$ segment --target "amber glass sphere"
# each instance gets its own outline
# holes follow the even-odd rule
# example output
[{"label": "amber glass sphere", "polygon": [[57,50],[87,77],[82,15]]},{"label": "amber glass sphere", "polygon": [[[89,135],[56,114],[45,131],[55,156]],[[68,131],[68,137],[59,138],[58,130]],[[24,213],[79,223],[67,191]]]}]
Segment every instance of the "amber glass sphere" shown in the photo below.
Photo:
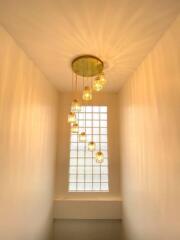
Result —
[{"label": "amber glass sphere", "polygon": [[80,112],[81,111],[81,107],[80,102],[76,99],[74,99],[71,105],[71,111],[74,112]]},{"label": "amber glass sphere", "polygon": [[81,132],[79,135],[79,141],[82,142],[86,142],[86,133],[85,132]]},{"label": "amber glass sphere", "polygon": [[85,87],[83,91],[83,96],[82,97],[84,101],[88,101],[92,100],[92,91],[90,87],[86,86]]},{"label": "amber glass sphere", "polygon": [[68,115],[68,123],[75,123],[76,121],[76,114],[74,112],[70,112]]},{"label": "amber glass sphere", "polygon": [[93,82],[93,90],[98,92],[99,90],[100,92],[103,88],[103,84],[101,82],[100,77],[96,77]]},{"label": "amber glass sphere", "polygon": [[94,151],[96,146],[95,147],[95,142],[92,141],[88,143],[88,150],[90,151]]},{"label": "amber glass sphere", "polygon": [[96,162],[101,164],[103,162],[104,158],[104,156],[102,152],[100,151],[96,153]]},{"label": "amber glass sphere", "polygon": [[107,81],[103,72],[102,72],[99,77],[100,81],[103,86],[105,85]]},{"label": "amber glass sphere", "polygon": [[78,133],[78,123],[73,123],[71,126],[71,132],[74,133]]}]

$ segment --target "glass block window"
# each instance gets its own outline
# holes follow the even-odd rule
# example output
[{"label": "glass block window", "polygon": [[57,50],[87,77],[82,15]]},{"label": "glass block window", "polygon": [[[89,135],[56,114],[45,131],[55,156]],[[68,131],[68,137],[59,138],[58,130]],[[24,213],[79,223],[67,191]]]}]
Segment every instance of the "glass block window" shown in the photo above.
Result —
[{"label": "glass block window", "polygon": [[[71,132],[70,154],[69,177],[69,192],[109,192],[108,175],[108,149],[107,116],[107,106],[81,106],[81,112],[75,114],[79,124],[79,132],[86,132],[86,143],[79,142],[78,134],[72,133]],[[95,157],[96,153],[100,148],[104,155],[104,159],[102,164],[97,163]],[[96,145],[96,150],[92,152],[88,150],[88,142],[93,140]]]}]

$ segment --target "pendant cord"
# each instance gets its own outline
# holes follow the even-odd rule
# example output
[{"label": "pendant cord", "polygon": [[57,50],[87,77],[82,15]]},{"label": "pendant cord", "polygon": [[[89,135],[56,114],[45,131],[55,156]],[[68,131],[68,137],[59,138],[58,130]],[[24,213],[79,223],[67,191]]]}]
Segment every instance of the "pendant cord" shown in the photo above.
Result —
[{"label": "pendant cord", "polygon": [[85,114],[85,120],[84,127],[85,125],[84,129],[85,135],[86,133],[86,106],[84,106]]},{"label": "pendant cord", "polygon": [[99,112],[99,150],[101,153],[101,124],[100,121],[101,123],[100,118],[100,110]]},{"label": "pendant cord", "polygon": [[[93,99],[92,102],[92,142],[93,140],[93,132],[94,134],[93,127]],[[92,83],[92,77],[91,79],[91,85]],[[92,92],[92,89],[91,90]]]},{"label": "pendant cord", "polygon": [[[84,131],[86,134],[86,106],[85,106],[83,98],[82,99],[82,106],[84,106],[85,114],[85,126]],[[83,76],[83,91],[84,89],[84,74]]]},{"label": "pendant cord", "polygon": [[72,95],[74,99],[74,74],[72,70]]},{"label": "pendant cord", "polygon": [[76,74],[75,87],[75,95],[77,99],[77,74]]}]

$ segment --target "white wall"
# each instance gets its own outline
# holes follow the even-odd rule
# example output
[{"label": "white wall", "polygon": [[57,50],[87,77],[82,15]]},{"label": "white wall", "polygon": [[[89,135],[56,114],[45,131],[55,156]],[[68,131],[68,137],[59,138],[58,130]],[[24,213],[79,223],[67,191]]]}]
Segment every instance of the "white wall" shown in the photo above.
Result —
[{"label": "white wall", "polygon": [[0,239],[5,240],[44,240],[49,239],[52,225],[52,206],[54,178],[54,168],[56,140],[56,125],[58,96],[56,91],[52,85],[46,80],[42,74],[33,63],[16,44],[13,40],[1,26],[0,29],[0,118]]},{"label": "white wall", "polygon": [[123,205],[124,223],[124,227],[128,240],[180,240],[180,16],[157,44],[153,50],[139,67],[132,77],[125,83],[119,94],[120,110],[120,148],[122,172]]}]

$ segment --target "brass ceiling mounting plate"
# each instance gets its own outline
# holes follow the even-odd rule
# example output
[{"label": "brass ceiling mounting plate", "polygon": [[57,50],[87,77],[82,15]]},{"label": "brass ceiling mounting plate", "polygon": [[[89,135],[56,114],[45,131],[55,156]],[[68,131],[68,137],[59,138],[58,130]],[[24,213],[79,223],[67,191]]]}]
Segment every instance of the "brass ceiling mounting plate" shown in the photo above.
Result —
[{"label": "brass ceiling mounting plate", "polygon": [[75,58],[72,62],[72,68],[73,72],[77,74],[78,75],[85,77],[91,77],[99,75],[103,71],[104,65],[102,60],[95,56],[89,55],[82,55],[80,56]]}]

